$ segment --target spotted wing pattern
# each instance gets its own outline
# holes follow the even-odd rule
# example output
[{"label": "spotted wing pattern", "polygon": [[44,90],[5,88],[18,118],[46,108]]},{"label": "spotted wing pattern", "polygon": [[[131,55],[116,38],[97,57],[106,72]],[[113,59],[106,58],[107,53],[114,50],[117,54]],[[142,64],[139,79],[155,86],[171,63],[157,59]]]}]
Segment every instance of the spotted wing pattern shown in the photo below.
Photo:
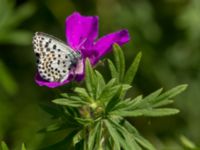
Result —
[{"label": "spotted wing pattern", "polygon": [[75,51],[60,40],[52,36],[45,33],[40,32],[36,32],[33,38],[33,42],[34,52],[36,56],[38,72],[41,77],[45,80],[52,82],[62,82],[68,78],[70,71],[75,68],[78,61],[81,57],[80,53],[76,51]]}]

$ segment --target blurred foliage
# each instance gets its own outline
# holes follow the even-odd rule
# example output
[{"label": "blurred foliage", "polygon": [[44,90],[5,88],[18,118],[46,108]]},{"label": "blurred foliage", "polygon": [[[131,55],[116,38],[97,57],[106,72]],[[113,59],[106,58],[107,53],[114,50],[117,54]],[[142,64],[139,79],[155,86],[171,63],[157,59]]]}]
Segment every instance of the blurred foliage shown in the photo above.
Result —
[{"label": "blurred foliage", "polygon": [[[5,142],[1,142],[1,149],[4,150],[9,150],[9,149],[6,143]],[[23,145],[22,143],[21,150],[26,150],[26,148],[24,144]]]},{"label": "blurred foliage", "polygon": [[34,13],[35,9],[34,5],[32,3],[28,2],[22,5],[16,9],[15,6],[15,1],[13,0],[0,0],[0,39],[0,43],[4,43],[21,44],[30,44],[30,41],[32,37],[32,34],[29,32],[25,30],[15,29],[27,18],[28,18]]},{"label": "blurred foliage", "polygon": [[197,147],[195,143],[194,143],[186,137],[182,135],[181,137],[180,135],[180,139],[181,143],[185,146],[184,147],[190,150],[199,150],[200,148],[200,147]]},{"label": "blurred foliage", "polygon": [[[130,95],[135,95],[139,93],[145,93],[145,95],[161,87],[168,89],[178,84],[187,83],[189,86],[188,90],[181,96],[180,95],[174,105],[180,109],[181,113],[175,117],[171,117],[152,119],[145,118],[130,120],[159,150],[181,150],[185,148],[180,141],[178,135],[182,134],[195,143],[200,143],[200,111],[199,107],[200,103],[200,44],[200,30],[199,26],[200,20],[200,0],[162,0],[158,1],[148,0],[98,0],[94,1],[90,0],[46,0],[42,1],[36,0],[0,0],[0,102],[0,139],[4,140],[13,149],[20,149],[22,142],[26,143],[27,148],[34,149],[52,143],[65,136],[68,132],[56,133],[50,133],[46,135],[36,132],[52,122],[50,116],[42,110],[38,104],[48,103],[49,99],[57,96],[57,88],[53,90],[43,87],[39,87],[34,83],[35,63],[31,42],[31,35],[36,31],[43,31],[61,38],[65,40],[64,29],[64,22],[66,17],[74,11],[79,11],[85,15],[98,15],[100,18],[100,35],[122,28],[127,28],[130,32],[132,40],[123,48],[125,52],[127,64],[131,63],[133,58],[138,51],[142,51],[143,57],[134,85],[134,92],[129,92]],[[97,69],[103,70],[105,76],[109,76],[108,71],[100,66]],[[71,85],[58,89],[59,90],[64,90]],[[49,106],[54,107],[49,101]]]}]

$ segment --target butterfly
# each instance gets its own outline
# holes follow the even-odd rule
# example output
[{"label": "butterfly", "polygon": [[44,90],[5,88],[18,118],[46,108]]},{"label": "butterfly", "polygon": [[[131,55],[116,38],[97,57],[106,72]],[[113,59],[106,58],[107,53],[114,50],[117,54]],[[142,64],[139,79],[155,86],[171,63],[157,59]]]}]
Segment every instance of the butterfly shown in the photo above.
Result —
[{"label": "butterfly", "polygon": [[78,62],[81,58],[81,55],[79,51],[74,50],[59,39],[53,36],[40,32],[36,32],[33,38],[33,46],[34,52],[36,56],[37,67],[39,75],[45,80],[49,81],[50,82],[62,82],[66,80],[71,72],[74,70]]}]

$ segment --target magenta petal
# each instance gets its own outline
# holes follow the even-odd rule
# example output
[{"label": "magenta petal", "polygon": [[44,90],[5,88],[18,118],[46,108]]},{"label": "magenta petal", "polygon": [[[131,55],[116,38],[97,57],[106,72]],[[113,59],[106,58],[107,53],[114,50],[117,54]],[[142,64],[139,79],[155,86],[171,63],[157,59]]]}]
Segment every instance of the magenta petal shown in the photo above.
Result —
[{"label": "magenta petal", "polygon": [[130,38],[129,34],[127,30],[122,30],[115,32],[102,37],[102,38],[99,39],[94,46],[93,50],[99,55],[95,58],[91,58],[91,61],[95,64],[98,60],[112,49],[112,45],[115,43],[120,44],[118,45],[122,45],[126,43],[130,40]]},{"label": "magenta petal", "polygon": [[49,82],[42,79],[38,73],[37,73],[35,77],[35,82],[40,86],[46,86],[50,88],[54,88],[60,86],[61,86],[69,82],[73,79],[73,77],[71,74],[68,78],[68,79],[61,83],[59,82]]},{"label": "magenta petal", "polygon": [[97,38],[98,34],[98,17],[96,16],[81,16],[78,12],[74,12],[73,14],[68,17],[67,18],[65,23],[66,25],[66,35],[67,41],[70,46],[75,49],[80,49],[81,46],[90,45],[91,45],[96,38]]},{"label": "magenta petal", "polygon": [[74,72],[76,76],[75,75],[75,80],[79,82],[84,79],[85,74],[84,76],[85,66],[85,59],[84,59],[80,61],[79,62],[77,65],[75,72]]}]

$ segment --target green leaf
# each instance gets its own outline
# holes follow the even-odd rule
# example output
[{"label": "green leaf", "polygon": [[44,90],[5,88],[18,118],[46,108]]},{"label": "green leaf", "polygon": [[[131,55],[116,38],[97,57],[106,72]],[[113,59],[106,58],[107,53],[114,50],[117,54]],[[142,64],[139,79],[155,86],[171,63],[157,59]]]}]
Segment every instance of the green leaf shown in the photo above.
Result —
[{"label": "green leaf", "polygon": [[119,85],[115,86],[114,86],[108,89],[104,92],[103,91],[103,95],[102,93],[101,96],[99,98],[100,102],[103,103],[109,102],[117,93],[117,91],[118,93],[120,88],[121,90],[121,86]]},{"label": "green leaf", "polygon": [[147,140],[141,136],[139,135],[135,135],[134,137],[137,142],[146,149],[149,150],[156,150],[154,146]]},{"label": "green leaf", "polygon": [[138,69],[139,64],[141,59],[142,54],[143,53],[139,52],[129,68],[126,73],[124,79],[124,83],[131,84],[135,76]]},{"label": "green leaf", "polygon": [[128,91],[131,87],[132,89],[132,86],[128,84],[121,84],[122,88],[122,91],[124,92]]},{"label": "green leaf", "polygon": [[88,92],[92,98],[95,98],[96,86],[96,78],[94,72],[90,63],[90,61],[87,57],[86,61],[85,72],[86,76],[85,77],[85,81]]},{"label": "green leaf", "polygon": [[101,143],[97,143],[96,139],[97,137],[98,132],[102,132],[100,130],[101,125],[100,127],[100,122],[97,122],[97,124],[95,124],[95,126],[89,130],[88,143],[88,150],[94,150],[97,144],[99,144]]},{"label": "green leaf", "polygon": [[76,93],[85,100],[87,101],[90,100],[90,97],[85,88],[76,87],[74,90],[75,94]]},{"label": "green leaf", "polygon": [[6,143],[3,141],[2,140],[1,145],[2,150],[9,150]]},{"label": "green leaf", "polygon": [[134,109],[142,103],[145,101],[141,98],[143,98],[142,95],[140,95],[135,98],[130,100],[129,103],[128,103],[126,108],[124,109],[129,110],[133,110]]},{"label": "green leaf", "polygon": [[112,61],[108,59],[108,65],[111,73],[111,77],[116,79],[118,83],[119,81],[119,74],[117,70]]},{"label": "green leaf", "polygon": [[126,109],[130,104],[130,102],[131,98],[128,98],[124,100],[117,103],[113,109],[114,110]]},{"label": "green leaf", "polygon": [[118,115],[124,117],[134,117],[143,116],[154,117],[158,117],[172,115],[179,113],[179,110],[178,109],[168,108],[159,108],[155,109],[140,109],[132,111],[119,111],[121,110],[111,112],[112,115]]},{"label": "green leaf", "polygon": [[121,101],[115,106],[113,110],[133,110],[138,103],[140,103],[141,99],[142,101],[142,96],[141,95],[137,96],[137,97],[133,99],[129,98],[123,101]]},{"label": "green leaf", "polygon": [[97,130],[98,130],[96,133],[96,138],[95,142],[96,140],[95,149],[100,149],[102,146],[102,139],[103,135],[102,135],[104,130],[102,121],[101,121],[99,126]]},{"label": "green leaf", "polygon": [[168,99],[158,102],[157,102],[151,106],[154,108],[164,106],[170,104],[174,102],[173,100]]},{"label": "green leaf", "polygon": [[116,67],[118,72],[119,72],[119,77],[120,81],[123,81],[125,70],[125,60],[124,55],[122,50],[118,44],[114,44],[113,47],[114,51],[114,55]]},{"label": "green leaf", "polygon": [[138,108],[151,108],[151,106],[150,102],[156,99],[162,91],[162,89],[159,89],[154,92],[150,94],[144,98],[142,100],[142,97],[138,97],[137,99],[133,100],[133,103],[128,107],[131,111],[132,108],[132,110]]},{"label": "green leaf", "polygon": [[132,133],[132,135],[139,144],[148,150],[156,150],[156,149],[149,141],[139,134],[139,133],[135,127],[131,125],[128,121],[125,121],[124,124],[125,128],[131,133]]},{"label": "green leaf", "polygon": [[85,131],[82,130],[80,131],[75,135],[74,134],[73,141],[73,145],[75,145],[80,142],[83,138],[83,134],[84,136],[83,132]]},{"label": "green leaf", "polygon": [[192,149],[192,150],[197,148],[198,147],[194,144],[196,143],[194,143],[186,137],[183,135],[181,135],[180,138],[181,142],[186,148],[191,149]]},{"label": "green leaf", "polygon": [[53,103],[66,106],[76,107],[80,107],[87,104],[86,102],[79,100],[76,101],[73,99],[60,98],[58,99],[52,100]]},{"label": "green leaf", "polygon": [[122,90],[122,86],[118,86],[118,91],[116,93],[109,102],[106,107],[106,108],[105,112],[108,113],[113,110],[115,106],[119,103],[120,99],[121,92]]},{"label": "green leaf", "polygon": [[163,89],[161,89],[163,88],[159,89],[150,94],[144,98],[144,101],[150,102],[154,100],[159,96]]},{"label": "green leaf", "polygon": [[121,139],[118,133],[114,127],[108,122],[110,121],[104,120],[104,123],[106,127],[114,142],[115,148],[116,150],[120,150],[120,141]]},{"label": "green leaf", "polygon": [[48,126],[44,129],[40,130],[41,131],[49,132],[54,131],[56,131],[60,129],[61,125],[61,123],[59,122],[57,122]]},{"label": "green leaf", "polygon": [[156,99],[152,100],[153,102],[157,101],[155,102],[161,101],[166,99],[170,99],[174,97],[184,91],[187,87],[187,86],[188,85],[185,84],[177,86],[166,92],[161,95]]},{"label": "green leaf", "polygon": [[23,142],[21,150],[26,150],[25,144]]},{"label": "green leaf", "polygon": [[98,99],[102,92],[105,86],[105,81],[103,77],[99,72],[95,70],[97,81],[96,95],[96,99]]},{"label": "green leaf", "polygon": [[65,98],[69,98],[69,95],[66,93],[61,93],[60,95]]},{"label": "green leaf", "polygon": [[121,142],[121,140],[120,141],[121,143],[119,144],[126,150],[131,150],[129,149],[134,150],[141,150],[140,146],[135,142],[134,137],[126,128],[123,127],[125,126],[120,125],[119,122],[118,122],[113,119],[111,120],[110,118],[109,122],[110,121],[112,125],[119,133],[119,138],[121,134],[121,136],[125,141],[126,142]]},{"label": "green leaf", "polygon": [[90,118],[81,118],[75,117],[75,120],[79,123],[85,126],[88,126],[86,125],[90,124],[94,122],[94,120]]},{"label": "green leaf", "polygon": [[107,101],[107,98],[108,100],[110,96],[108,95],[112,94],[111,95],[113,94],[107,91],[111,90],[114,85],[116,81],[116,79],[111,79],[105,86],[103,90],[102,88],[102,91],[99,97],[98,96],[98,100],[103,101]]}]

